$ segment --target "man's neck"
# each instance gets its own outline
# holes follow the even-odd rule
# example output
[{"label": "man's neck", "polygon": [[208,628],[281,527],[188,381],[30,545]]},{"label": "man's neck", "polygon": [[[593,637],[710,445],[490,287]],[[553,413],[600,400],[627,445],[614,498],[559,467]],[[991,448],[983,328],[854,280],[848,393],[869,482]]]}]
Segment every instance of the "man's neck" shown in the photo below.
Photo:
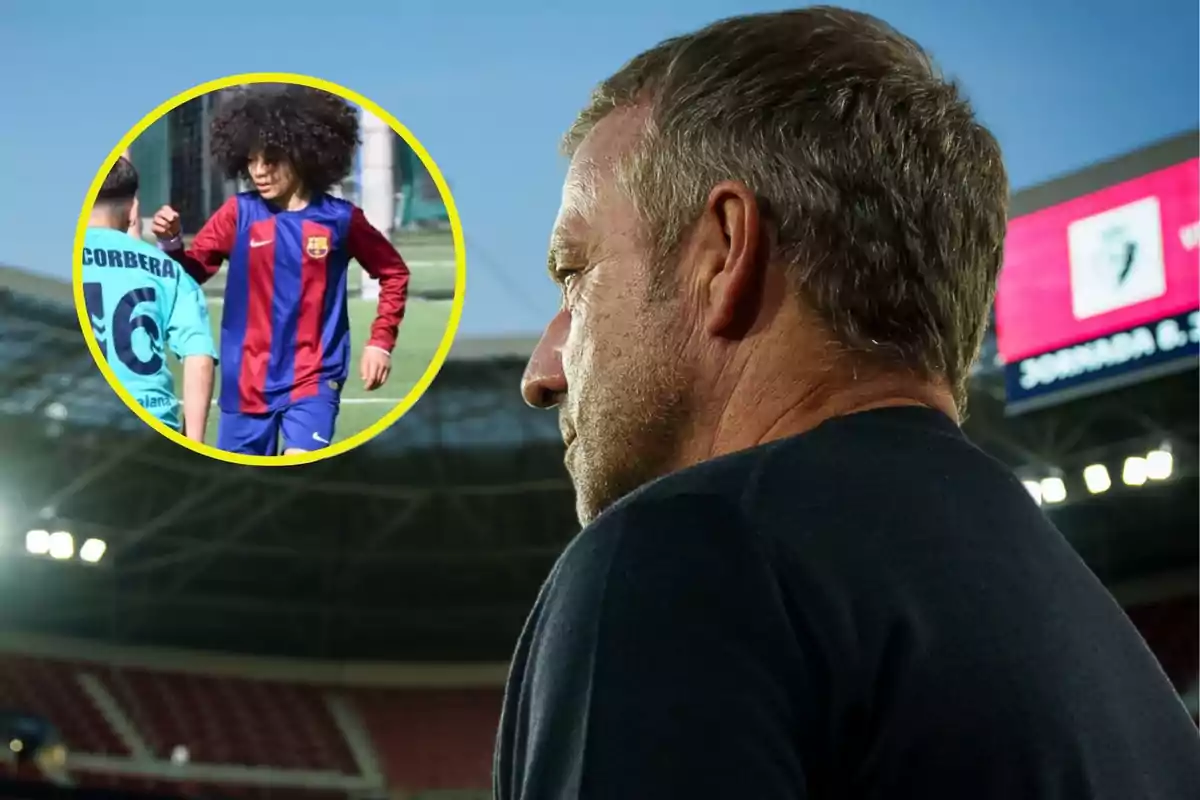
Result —
[{"label": "man's neck", "polygon": [[113,215],[102,211],[95,210],[89,215],[88,228],[99,228],[123,231],[127,230],[129,226],[123,226],[115,223]]},{"label": "man's neck", "polygon": [[[824,353],[802,353],[793,351],[785,358],[763,359],[749,358],[740,368],[724,371],[729,379],[711,413],[698,420],[688,445],[681,455],[684,466],[804,433],[834,418],[876,409],[905,406],[925,407],[942,412],[957,423],[959,419],[952,393],[948,388],[898,372],[862,369],[840,363],[835,367]],[[803,370],[792,365],[807,365]]]}]

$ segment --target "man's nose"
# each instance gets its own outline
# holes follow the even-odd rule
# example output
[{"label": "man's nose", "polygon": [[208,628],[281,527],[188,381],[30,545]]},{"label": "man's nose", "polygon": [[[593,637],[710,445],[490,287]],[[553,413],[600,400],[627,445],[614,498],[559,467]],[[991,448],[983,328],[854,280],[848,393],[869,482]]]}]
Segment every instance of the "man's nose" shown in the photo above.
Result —
[{"label": "man's nose", "polygon": [[523,375],[521,386],[522,395],[526,403],[537,408],[548,409],[557,406],[566,394],[567,384],[562,363],[562,347],[566,340],[570,325],[570,315],[563,309],[550,322],[534,350]]}]

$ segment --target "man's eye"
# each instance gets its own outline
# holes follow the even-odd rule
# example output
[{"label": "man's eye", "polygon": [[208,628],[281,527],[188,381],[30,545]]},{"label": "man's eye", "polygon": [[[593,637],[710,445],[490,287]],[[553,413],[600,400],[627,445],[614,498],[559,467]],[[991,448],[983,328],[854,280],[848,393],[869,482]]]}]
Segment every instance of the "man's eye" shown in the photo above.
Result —
[{"label": "man's eye", "polygon": [[564,295],[570,293],[576,281],[580,274],[579,270],[571,269],[561,269],[556,271],[556,278]]}]

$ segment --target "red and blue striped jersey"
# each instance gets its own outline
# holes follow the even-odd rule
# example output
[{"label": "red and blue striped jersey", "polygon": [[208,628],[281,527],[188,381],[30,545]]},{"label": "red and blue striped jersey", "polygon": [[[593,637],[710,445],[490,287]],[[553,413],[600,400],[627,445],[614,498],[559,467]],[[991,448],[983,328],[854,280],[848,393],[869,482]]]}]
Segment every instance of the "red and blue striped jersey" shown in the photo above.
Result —
[{"label": "red and blue striped jersey", "polygon": [[246,192],[229,199],[205,224],[186,251],[168,252],[201,284],[228,262],[221,330],[221,384],[219,406],[225,412],[268,413],[307,397],[339,394],[348,374],[352,359],[347,296],[347,271],[352,258],[379,282],[378,309],[367,344],[392,352],[406,303],[409,270],[391,242],[368,222],[360,207],[325,194],[316,195],[301,211],[280,211],[255,193]]}]

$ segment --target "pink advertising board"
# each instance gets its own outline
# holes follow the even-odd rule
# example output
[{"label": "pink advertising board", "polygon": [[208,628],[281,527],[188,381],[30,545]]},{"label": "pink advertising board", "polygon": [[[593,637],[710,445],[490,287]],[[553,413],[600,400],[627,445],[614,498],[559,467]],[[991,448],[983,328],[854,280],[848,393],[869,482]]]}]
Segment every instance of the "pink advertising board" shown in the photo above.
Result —
[{"label": "pink advertising board", "polygon": [[1009,364],[1037,355],[1200,308],[1200,158],[1191,160],[1010,220],[996,303],[996,330],[999,355]]}]

